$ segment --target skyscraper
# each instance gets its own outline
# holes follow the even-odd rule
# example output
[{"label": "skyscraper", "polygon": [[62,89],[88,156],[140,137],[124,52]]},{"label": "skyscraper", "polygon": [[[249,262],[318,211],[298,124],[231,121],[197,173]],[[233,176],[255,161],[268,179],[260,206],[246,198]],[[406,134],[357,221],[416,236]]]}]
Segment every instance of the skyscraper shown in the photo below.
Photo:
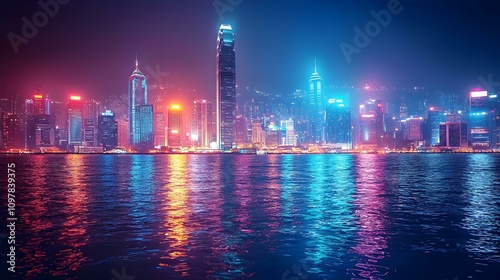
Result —
[{"label": "skyscraper", "polygon": [[80,96],[71,96],[67,106],[68,133],[68,146],[70,146],[70,151],[72,146],[81,146],[83,143],[83,115],[84,105],[82,101]]},{"label": "skyscraper", "polygon": [[[129,79],[128,97],[129,109],[128,107],[129,119],[129,123],[130,143],[136,150],[139,146],[144,149],[143,143],[141,143],[141,139],[145,139],[148,137],[141,134],[141,130],[146,131],[148,129],[142,129],[140,125],[139,118],[140,118],[139,113],[140,106],[147,105],[147,91],[146,78],[138,68],[138,62],[137,57],[135,61],[136,68],[133,72]],[[151,116],[151,124],[153,121],[152,114]],[[143,111],[145,112],[148,110],[143,108]],[[141,118],[145,118],[142,115]]]},{"label": "skyscraper", "polygon": [[349,109],[345,104],[342,99],[330,99],[327,106],[326,111],[325,139],[325,142],[331,144],[339,144],[340,147],[348,149],[352,148],[351,113]]},{"label": "skyscraper", "polygon": [[220,150],[229,150],[236,148],[235,133],[236,111],[236,78],[235,51],[234,34],[231,26],[226,24],[222,24],[219,30],[217,42],[216,83],[216,108],[217,123],[216,127],[217,131],[217,142]]},{"label": "skyscraper", "polygon": [[373,149],[378,148],[382,146],[382,139],[384,132],[384,123],[382,101],[378,100],[370,99],[364,103],[359,106],[359,127],[358,148],[365,149]]},{"label": "skyscraper", "polygon": [[294,121],[291,119],[287,120],[284,120],[280,121],[281,133],[281,142],[280,144],[284,146],[296,146],[297,144],[297,138],[295,134],[294,127]]},{"label": "skyscraper", "polygon": [[477,150],[484,150],[490,148],[490,139],[491,123],[490,112],[488,104],[489,100],[487,91],[470,91],[470,104],[469,119],[468,123],[470,140],[472,149]]},{"label": "skyscraper", "polygon": [[174,104],[169,107],[168,112],[168,126],[167,145],[170,147],[180,147],[182,144],[183,125],[182,124],[182,110],[179,104]]},{"label": "skyscraper", "polygon": [[140,105],[136,107],[135,117],[136,119],[134,130],[138,138],[136,142],[134,143],[134,147],[137,151],[146,152],[154,148],[154,124],[153,122],[154,118],[153,105]]},{"label": "skyscraper", "polygon": [[315,61],[314,71],[309,79],[309,102],[310,114],[311,132],[310,132],[314,142],[319,142],[323,140],[324,111],[323,100],[322,78],[317,71],[316,60]]},{"label": "skyscraper", "polygon": [[426,146],[435,146],[439,145],[440,140],[439,133],[439,124],[446,122],[446,117],[445,113],[442,109],[435,107],[430,107],[427,116],[428,116],[424,123],[424,138]]},{"label": "skyscraper", "polygon": [[206,100],[195,100],[192,108],[191,121],[191,140],[195,146],[209,148],[212,140],[213,140],[211,134],[213,133],[212,124],[213,120],[211,120],[213,112],[212,104]]},{"label": "skyscraper", "polygon": [[166,139],[165,135],[166,127],[166,117],[164,113],[156,111],[155,113],[154,132],[154,143],[155,147],[162,147],[166,146]]},{"label": "skyscraper", "polygon": [[98,116],[98,144],[103,147],[103,150],[106,151],[114,149],[118,146],[118,123],[115,119],[115,115],[109,110]]}]

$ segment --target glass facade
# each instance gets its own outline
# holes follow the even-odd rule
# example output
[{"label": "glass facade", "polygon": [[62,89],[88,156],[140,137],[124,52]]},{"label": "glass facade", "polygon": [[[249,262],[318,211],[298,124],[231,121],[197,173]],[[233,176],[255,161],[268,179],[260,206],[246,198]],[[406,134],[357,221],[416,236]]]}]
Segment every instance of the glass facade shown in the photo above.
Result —
[{"label": "glass facade", "polygon": [[154,148],[154,139],[153,106],[151,105],[142,105],[136,107],[136,120],[134,130],[138,138],[133,147],[138,151],[144,152],[150,150]]},{"label": "glass facade", "polygon": [[135,149],[139,148],[143,148],[142,139],[148,137],[141,135],[141,126],[139,122],[140,117],[139,109],[143,105],[147,105],[147,91],[146,78],[138,68],[138,62],[136,58],[136,68],[133,72],[129,79],[128,99],[129,103],[129,125],[130,143]]},{"label": "glass facade", "polygon": [[337,99],[330,99],[327,106],[326,111],[325,142],[331,144],[349,144],[346,146],[351,147],[352,143],[351,126],[351,113],[349,109],[343,102],[343,100]]},{"label": "glass facade", "polygon": [[118,123],[115,119],[114,114],[109,111],[106,112],[99,116],[98,117],[98,142],[100,146],[102,146],[104,151],[115,149],[118,145]]},{"label": "glass facade", "polygon": [[236,147],[235,133],[236,111],[236,75],[234,34],[231,26],[222,24],[219,30],[217,44],[217,54],[216,73],[217,71],[216,86],[217,90],[216,97],[217,111],[216,109],[217,119],[217,140],[220,150],[230,150]]}]

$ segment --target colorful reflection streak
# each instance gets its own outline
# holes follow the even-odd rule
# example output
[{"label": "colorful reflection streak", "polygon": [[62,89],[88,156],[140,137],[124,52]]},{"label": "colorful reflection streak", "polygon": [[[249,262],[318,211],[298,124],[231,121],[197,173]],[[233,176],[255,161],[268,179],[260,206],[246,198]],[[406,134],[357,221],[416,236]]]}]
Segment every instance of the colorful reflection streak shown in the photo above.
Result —
[{"label": "colorful reflection streak", "polygon": [[466,203],[464,209],[465,216],[459,225],[470,234],[470,237],[464,245],[466,250],[474,255],[476,266],[476,272],[480,272],[487,268],[487,262],[493,262],[500,263],[500,235],[497,234],[500,230],[500,224],[498,218],[500,215],[500,208],[498,204],[500,197],[499,188],[500,182],[494,180],[495,176],[499,172],[494,163],[488,155],[482,154],[475,154],[470,156],[469,161],[469,167],[466,173],[466,182],[463,199]]},{"label": "colorful reflection streak", "polygon": [[63,206],[62,210],[65,220],[59,231],[59,236],[57,240],[58,247],[62,247],[56,255],[56,269],[52,270],[51,275],[56,276],[67,275],[69,271],[76,271],[88,258],[83,254],[82,249],[88,242],[90,238],[87,232],[87,229],[89,220],[87,216],[89,204],[89,185],[83,182],[84,174],[89,172],[86,168],[85,158],[80,155],[69,155],[66,159],[66,171],[70,175],[64,183],[72,187],[67,188],[65,193],[63,194],[66,198],[66,205]]},{"label": "colorful reflection streak", "polygon": [[[280,200],[282,187],[279,181],[286,171],[282,170],[280,160],[277,156],[270,156],[267,158],[269,166],[266,176],[268,178],[263,186],[263,191],[261,196],[258,192],[252,195],[263,202],[263,211],[256,211],[260,218],[258,224],[263,224],[263,228],[259,227],[260,231],[264,234],[266,238],[264,242],[270,243],[270,238],[279,231],[280,225],[281,205]],[[252,178],[261,178],[263,174],[253,174]],[[271,245],[269,250],[273,251],[276,249]]]},{"label": "colorful reflection streak", "polygon": [[165,240],[169,247],[166,249],[165,253],[161,258],[160,266],[170,266],[182,276],[189,276],[189,272],[190,268],[188,264],[188,239],[191,231],[190,224],[186,221],[191,213],[191,209],[188,205],[189,192],[188,191],[188,176],[187,159],[186,155],[173,155],[169,157],[167,169],[168,182],[165,186],[165,196],[161,210],[165,213],[165,220],[163,225]]},{"label": "colorful reflection streak", "polygon": [[23,260],[19,265],[19,270],[25,272],[22,278],[31,279],[41,274],[47,273],[48,267],[46,264],[49,263],[47,253],[48,245],[47,247],[45,234],[53,228],[52,220],[46,218],[50,213],[48,207],[50,196],[48,196],[48,188],[45,175],[49,173],[47,162],[48,158],[36,156],[32,158],[33,171],[30,175],[31,183],[37,188],[31,189],[29,188],[21,194],[26,195],[26,202],[21,209],[19,218],[22,222],[19,227],[22,231],[18,233],[31,237],[26,239],[24,244],[21,243],[19,247],[20,251],[23,255]]},{"label": "colorful reflection streak", "polygon": [[308,159],[307,167],[305,170],[310,176],[309,188],[306,189],[307,204],[306,215],[303,222],[307,225],[305,236],[308,240],[306,244],[306,259],[311,267],[310,272],[319,273],[323,273],[319,266],[329,267],[333,271],[332,267],[341,265],[341,257],[347,250],[349,246],[344,242],[353,235],[354,229],[353,221],[354,219],[352,207],[352,195],[354,186],[350,177],[352,162],[352,158],[348,156],[314,155]]},{"label": "colorful reflection streak", "polygon": [[388,274],[388,268],[379,264],[380,261],[386,257],[386,250],[388,246],[388,235],[386,231],[387,221],[385,206],[386,202],[384,197],[385,191],[385,186],[383,182],[385,170],[379,155],[366,154],[355,157],[356,173],[356,192],[354,202],[356,208],[355,213],[358,229],[356,240],[358,244],[351,248],[350,253],[358,255],[358,259],[355,268],[348,269],[354,279],[381,279]]}]

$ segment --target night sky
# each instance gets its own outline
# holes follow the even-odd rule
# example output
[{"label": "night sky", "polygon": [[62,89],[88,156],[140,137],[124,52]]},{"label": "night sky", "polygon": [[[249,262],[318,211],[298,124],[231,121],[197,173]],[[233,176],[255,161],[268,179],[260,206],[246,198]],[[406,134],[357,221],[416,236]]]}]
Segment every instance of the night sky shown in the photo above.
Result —
[{"label": "night sky", "polygon": [[21,43],[17,55],[8,38],[9,31],[22,36],[23,16],[33,23],[33,15],[42,9],[36,1],[9,1],[0,11],[2,38],[0,48],[2,67],[0,93],[2,97],[17,94],[27,98],[39,84],[44,85],[47,92],[57,99],[74,92],[96,98],[127,92],[128,77],[134,69],[135,56],[137,51],[142,72],[148,74],[147,67],[170,73],[162,82],[198,90],[197,97],[215,98],[215,61],[217,32],[221,23],[231,24],[235,32],[237,60],[237,82],[240,89],[248,87],[284,93],[288,93],[298,88],[305,89],[317,58],[318,71],[327,84],[406,86],[418,85],[431,88],[464,90],[481,85],[477,76],[487,77],[491,73],[494,81],[500,81],[500,1],[419,1],[400,0],[401,13],[392,15],[389,23],[358,53],[352,55],[349,64],[339,46],[343,42],[354,46],[355,26],[363,28],[374,19],[370,12],[386,9],[390,1],[315,1],[217,0],[224,5],[238,4],[229,11],[225,11],[221,20],[212,0],[90,1],[73,0],[59,7],[59,11],[25,44]]}]

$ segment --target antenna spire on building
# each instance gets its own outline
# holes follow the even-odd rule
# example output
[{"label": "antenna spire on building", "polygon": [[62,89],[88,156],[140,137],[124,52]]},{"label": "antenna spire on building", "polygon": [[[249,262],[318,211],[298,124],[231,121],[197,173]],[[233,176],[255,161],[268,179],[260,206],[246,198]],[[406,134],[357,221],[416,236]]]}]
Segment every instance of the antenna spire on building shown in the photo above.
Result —
[{"label": "antenna spire on building", "polygon": [[136,59],[135,60],[136,70],[138,70],[138,64],[137,51],[136,54]]}]

